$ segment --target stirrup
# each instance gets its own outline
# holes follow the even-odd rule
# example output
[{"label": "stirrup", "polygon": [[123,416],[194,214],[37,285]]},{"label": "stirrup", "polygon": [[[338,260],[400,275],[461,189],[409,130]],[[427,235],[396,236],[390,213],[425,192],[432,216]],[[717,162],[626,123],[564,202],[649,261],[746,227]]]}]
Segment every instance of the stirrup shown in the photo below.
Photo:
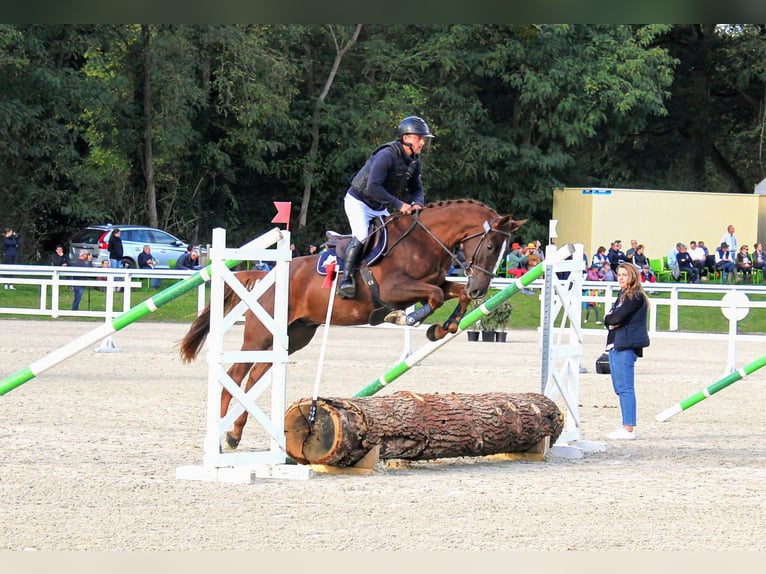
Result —
[{"label": "stirrup", "polygon": [[356,287],[353,278],[352,278],[347,281],[342,281],[338,288],[338,294],[341,298],[345,298],[350,299],[355,297],[356,291]]}]

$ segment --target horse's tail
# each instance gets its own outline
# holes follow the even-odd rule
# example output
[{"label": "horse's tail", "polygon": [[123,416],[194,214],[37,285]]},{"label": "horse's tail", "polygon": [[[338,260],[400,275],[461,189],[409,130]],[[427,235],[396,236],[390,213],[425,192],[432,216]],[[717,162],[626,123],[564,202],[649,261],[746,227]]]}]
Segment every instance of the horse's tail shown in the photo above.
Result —
[{"label": "horse's tail", "polygon": [[[208,304],[199,316],[192,323],[189,330],[180,342],[180,352],[181,358],[184,363],[188,363],[194,360],[199,353],[209,332],[210,324],[210,304]],[[253,270],[251,271],[244,271],[235,273],[235,275],[245,286],[250,291],[256,282],[266,275],[266,272]],[[240,297],[236,293],[227,283],[224,287],[224,313],[228,312],[240,301]]]}]

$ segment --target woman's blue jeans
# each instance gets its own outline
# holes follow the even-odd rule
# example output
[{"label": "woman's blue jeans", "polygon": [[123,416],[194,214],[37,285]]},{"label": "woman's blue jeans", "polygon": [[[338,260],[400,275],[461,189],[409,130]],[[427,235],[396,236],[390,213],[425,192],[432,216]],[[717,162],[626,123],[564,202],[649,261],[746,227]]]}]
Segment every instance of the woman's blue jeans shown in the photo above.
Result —
[{"label": "woman's blue jeans", "polygon": [[636,403],[634,381],[634,366],[637,358],[635,353],[632,349],[620,351],[612,348],[609,352],[610,373],[614,391],[618,395],[621,411],[623,426],[636,426]]}]

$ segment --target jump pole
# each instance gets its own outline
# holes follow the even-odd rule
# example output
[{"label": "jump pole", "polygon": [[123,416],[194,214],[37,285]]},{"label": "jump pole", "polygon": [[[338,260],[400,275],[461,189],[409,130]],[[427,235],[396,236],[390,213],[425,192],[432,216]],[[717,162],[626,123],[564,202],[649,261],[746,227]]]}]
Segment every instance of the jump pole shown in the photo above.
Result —
[{"label": "jump pole", "polygon": [[[357,393],[354,397],[365,397],[373,395],[392,382],[426,357],[434,352],[458,335],[464,330],[492,312],[505,302],[505,301],[542,276],[545,270],[545,260],[522,275],[513,282],[467,314],[460,321],[457,332],[448,334],[440,340],[431,342],[399,362],[388,371]],[[562,261],[574,253],[574,248],[570,243],[557,250],[554,261]]]},{"label": "jump pole", "polygon": [[744,366],[740,369],[727,375],[711,385],[661,412],[655,417],[658,422],[664,422],[680,412],[684,411],[721,390],[743,378],[766,365],[766,354],[758,359]]},{"label": "jump pole", "polygon": [[[86,348],[131,324],[141,318],[155,311],[162,306],[204,283],[210,281],[212,263],[189,277],[161,291],[97,328],[83,335],[17,372],[0,381],[0,396],[4,395],[52,367],[75,355]],[[280,228],[275,228],[243,246],[249,248],[261,248],[270,246],[280,239],[281,233]],[[229,269],[242,262],[238,260],[227,260],[225,264]]]}]

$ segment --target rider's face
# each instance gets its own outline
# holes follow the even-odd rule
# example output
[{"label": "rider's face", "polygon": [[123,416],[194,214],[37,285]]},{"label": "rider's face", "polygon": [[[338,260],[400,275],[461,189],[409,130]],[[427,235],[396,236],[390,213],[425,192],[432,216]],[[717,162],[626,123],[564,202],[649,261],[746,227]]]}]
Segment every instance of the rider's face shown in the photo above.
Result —
[{"label": "rider's face", "polygon": [[425,137],[413,134],[408,134],[404,136],[405,143],[411,144],[412,148],[414,154],[419,155],[421,151],[425,144]]}]

